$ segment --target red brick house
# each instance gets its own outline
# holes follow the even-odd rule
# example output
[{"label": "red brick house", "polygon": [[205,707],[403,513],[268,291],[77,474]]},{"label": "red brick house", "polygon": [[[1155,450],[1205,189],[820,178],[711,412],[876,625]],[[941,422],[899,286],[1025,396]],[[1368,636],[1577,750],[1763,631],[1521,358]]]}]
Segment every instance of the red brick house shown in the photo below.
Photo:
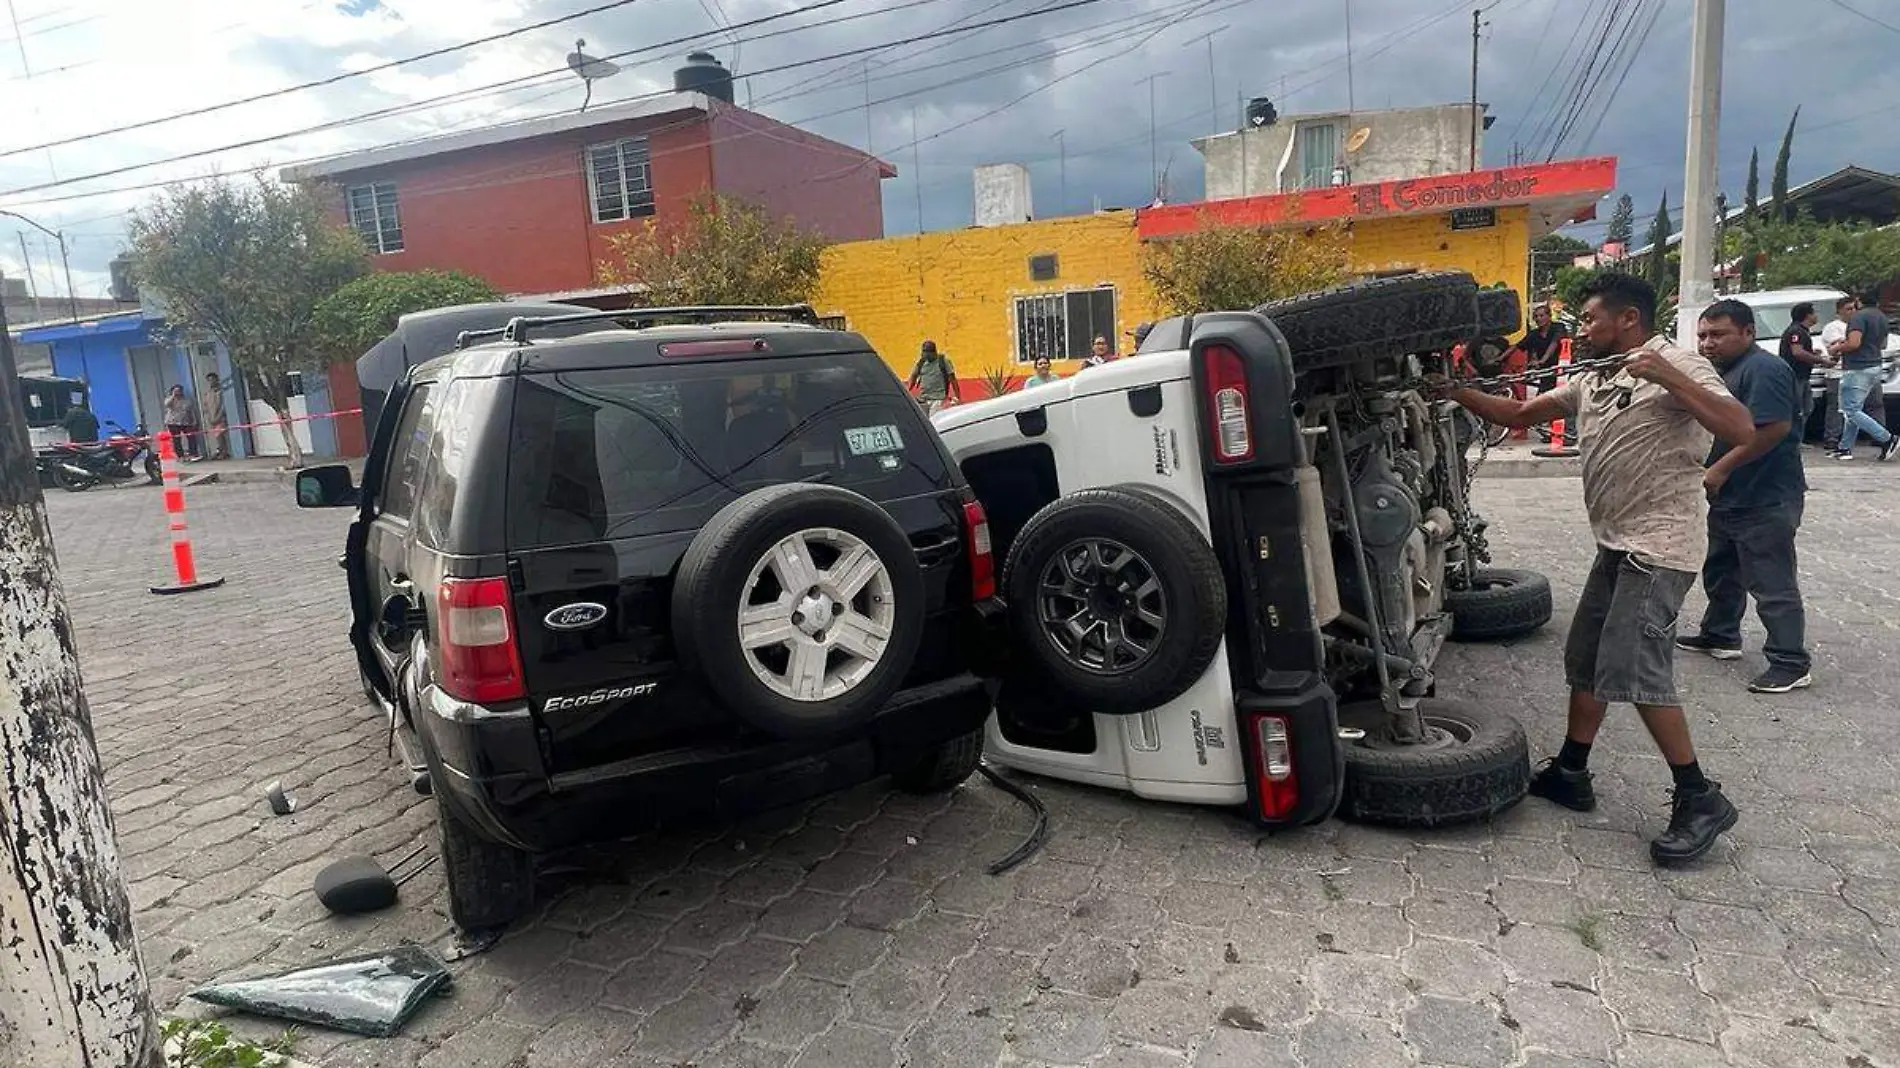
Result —
[{"label": "red brick house", "polygon": [[881,180],[896,176],[894,167],[860,151],[731,104],[729,79],[705,92],[678,91],[660,97],[363,150],[283,170],[286,181],[326,183],[335,193],[337,215],[361,232],[381,270],[454,269],[478,275],[510,295],[555,295],[585,301],[612,296],[600,290],[596,265],[608,254],[608,238],[652,219],[661,225],[683,215],[693,197],[707,190],[742,198],[837,242],[883,237]]}]

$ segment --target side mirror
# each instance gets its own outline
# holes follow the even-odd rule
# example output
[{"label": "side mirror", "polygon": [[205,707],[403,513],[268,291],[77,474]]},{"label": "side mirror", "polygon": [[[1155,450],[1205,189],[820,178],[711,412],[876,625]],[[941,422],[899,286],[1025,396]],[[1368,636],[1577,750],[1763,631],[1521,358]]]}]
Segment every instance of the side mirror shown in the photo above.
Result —
[{"label": "side mirror", "polygon": [[295,483],[297,504],[302,508],[322,508],[356,505],[359,499],[358,489],[353,485],[351,473],[347,465],[333,464],[304,469],[298,473]]}]

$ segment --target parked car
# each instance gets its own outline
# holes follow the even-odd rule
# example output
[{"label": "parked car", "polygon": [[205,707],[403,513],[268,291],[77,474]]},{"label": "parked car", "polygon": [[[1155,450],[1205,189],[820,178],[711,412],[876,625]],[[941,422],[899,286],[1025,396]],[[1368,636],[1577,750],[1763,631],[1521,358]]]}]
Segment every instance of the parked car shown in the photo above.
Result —
[{"label": "parked car", "polygon": [[733,813],[790,802],[886,775],[907,791],[942,791],[964,780],[978,765],[989,698],[972,669],[999,610],[986,514],[904,388],[861,335],[820,328],[805,308],[692,308],[518,318],[402,375],[392,384],[359,489],[340,465],[299,473],[300,505],[356,507],[344,554],[352,613],[351,637],[367,693],[388,718],[419,787],[437,798],[451,914],[464,927],[489,927],[519,916],[532,904],[534,854],[622,834],[650,814]]},{"label": "parked car", "polygon": [[1334,814],[1400,825],[1435,825],[1488,816],[1520,800],[1530,776],[1523,727],[1509,715],[1436,698],[1433,665],[1446,639],[1507,639],[1537,630],[1551,615],[1551,589],[1541,574],[1486,567],[1485,523],[1469,505],[1471,425],[1447,402],[1429,403],[1418,390],[1423,370],[1443,370],[1455,344],[1517,331],[1522,315],[1515,293],[1480,293],[1468,274],[1423,274],[1382,279],[1242,311],[1173,318],[1156,324],[1134,358],[1041,388],[948,409],[933,420],[990,518],[1016,658],[1004,670],[985,749],[993,762],[1172,802],[1239,805],[1266,827],[1310,823]]}]

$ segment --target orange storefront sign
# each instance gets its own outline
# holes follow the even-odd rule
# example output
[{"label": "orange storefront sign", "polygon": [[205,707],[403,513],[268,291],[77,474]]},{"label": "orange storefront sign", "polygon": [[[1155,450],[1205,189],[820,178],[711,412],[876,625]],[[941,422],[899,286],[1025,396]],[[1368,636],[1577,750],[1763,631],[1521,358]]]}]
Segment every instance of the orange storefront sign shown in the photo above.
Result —
[{"label": "orange storefront sign", "polygon": [[1164,238],[1190,232],[1207,225],[1273,226],[1386,216],[1439,213],[1467,207],[1494,207],[1557,200],[1593,201],[1615,189],[1616,158],[1603,157],[1539,165],[1512,167],[1372,184],[1354,185],[1142,209],[1137,216],[1137,230],[1142,239]]}]

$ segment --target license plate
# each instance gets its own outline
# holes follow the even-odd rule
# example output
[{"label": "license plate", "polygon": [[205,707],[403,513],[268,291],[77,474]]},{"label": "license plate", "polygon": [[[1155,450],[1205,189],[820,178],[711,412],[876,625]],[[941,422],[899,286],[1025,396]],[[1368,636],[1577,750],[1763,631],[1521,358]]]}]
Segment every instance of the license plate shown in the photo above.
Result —
[{"label": "license plate", "polygon": [[903,443],[898,428],[893,425],[848,428],[844,431],[848,450],[856,456],[902,451]]}]

